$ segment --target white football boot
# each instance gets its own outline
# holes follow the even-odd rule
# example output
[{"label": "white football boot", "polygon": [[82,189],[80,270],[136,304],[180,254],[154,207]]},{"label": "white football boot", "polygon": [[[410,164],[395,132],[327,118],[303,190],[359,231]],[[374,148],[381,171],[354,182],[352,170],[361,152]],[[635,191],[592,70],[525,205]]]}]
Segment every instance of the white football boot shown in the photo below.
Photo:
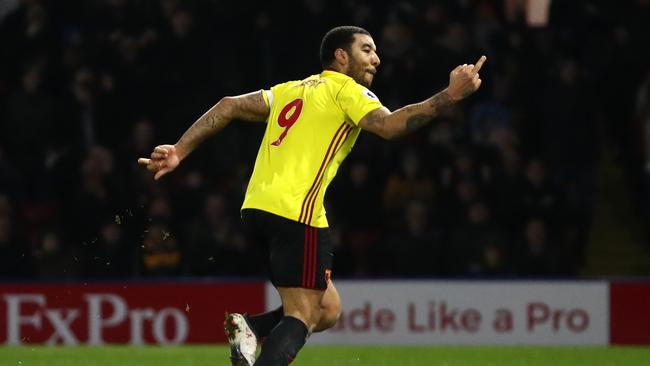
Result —
[{"label": "white football boot", "polygon": [[224,329],[230,345],[230,357],[232,366],[252,366],[256,360],[257,339],[243,315],[236,313],[226,313],[224,324]]}]

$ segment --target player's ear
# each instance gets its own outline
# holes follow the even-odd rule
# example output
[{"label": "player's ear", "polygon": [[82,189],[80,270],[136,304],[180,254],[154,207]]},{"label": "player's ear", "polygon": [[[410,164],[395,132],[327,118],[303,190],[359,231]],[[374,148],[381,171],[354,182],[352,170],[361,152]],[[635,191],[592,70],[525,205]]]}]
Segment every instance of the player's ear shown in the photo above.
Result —
[{"label": "player's ear", "polygon": [[337,48],[335,51],[335,58],[337,63],[342,65],[346,65],[348,62],[348,56],[347,52],[343,49],[341,48]]}]

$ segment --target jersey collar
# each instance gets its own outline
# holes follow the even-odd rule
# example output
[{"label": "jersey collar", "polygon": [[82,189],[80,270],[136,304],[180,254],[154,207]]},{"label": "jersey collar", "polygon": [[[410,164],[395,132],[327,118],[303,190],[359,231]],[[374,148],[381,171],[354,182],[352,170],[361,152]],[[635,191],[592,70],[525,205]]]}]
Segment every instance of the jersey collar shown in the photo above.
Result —
[{"label": "jersey collar", "polygon": [[345,74],[335,70],[331,68],[326,68],[322,71],[321,76],[328,76],[342,78],[348,79],[352,79],[351,77]]}]

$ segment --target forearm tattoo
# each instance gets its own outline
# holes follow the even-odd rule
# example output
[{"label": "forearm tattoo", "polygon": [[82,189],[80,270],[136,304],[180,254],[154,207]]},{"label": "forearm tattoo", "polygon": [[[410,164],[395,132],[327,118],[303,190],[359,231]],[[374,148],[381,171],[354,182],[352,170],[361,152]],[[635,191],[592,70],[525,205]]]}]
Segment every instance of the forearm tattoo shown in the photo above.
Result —
[{"label": "forearm tattoo", "polygon": [[225,118],[223,116],[217,115],[209,115],[205,117],[211,130],[217,130],[217,131],[224,127],[225,122]]},{"label": "forearm tattoo", "polygon": [[433,111],[433,117],[439,114],[440,110],[452,104],[453,102],[446,89],[431,97],[428,102]]},{"label": "forearm tattoo", "polygon": [[409,117],[406,122],[405,129],[406,132],[410,132],[422,127],[428,123],[439,114],[442,109],[452,104],[452,100],[445,89],[427,100],[427,106],[431,108],[429,113],[421,113],[415,114]]},{"label": "forearm tattoo", "polygon": [[421,127],[425,125],[431,120],[432,116],[423,114],[418,114],[411,116],[407,119],[405,127],[405,132],[410,132],[420,128]]}]

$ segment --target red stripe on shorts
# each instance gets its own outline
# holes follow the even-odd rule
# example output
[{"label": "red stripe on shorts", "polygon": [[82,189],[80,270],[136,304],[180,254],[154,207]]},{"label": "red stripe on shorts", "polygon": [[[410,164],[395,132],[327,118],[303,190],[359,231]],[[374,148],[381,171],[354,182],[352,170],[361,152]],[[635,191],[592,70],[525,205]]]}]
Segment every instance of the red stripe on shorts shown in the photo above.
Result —
[{"label": "red stripe on shorts", "polygon": [[311,232],[310,249],[311,260],[310,261],[310,277],[309,275],[310,280],[308,286],[309,288],[313,288],[314,286],[315,277],[315,273],[313,269],[316,265],[316,253],[317,255],[316,249],[315,236],[316,228],[312,227],[310,227]]},{"label": "red stripe on shorts", "polygon": [[317,257],[318,249],[317,251],[318,243],[318,231],[317,227],[312,229],[313,233],[313,241],[312,239],[313,254],[312,252],[313,260],[312,273],[311,288],[315,288],[316,283],[317,267]]},{"label": "red stripe on shorts", "polygon": [[305,227],[305,234],[303,250],[303,259],[302,280],[302,287],[306,287],[307,285],[307,276],[308,248],[308,244],[310,240],[309,231],[309,226]]}]

